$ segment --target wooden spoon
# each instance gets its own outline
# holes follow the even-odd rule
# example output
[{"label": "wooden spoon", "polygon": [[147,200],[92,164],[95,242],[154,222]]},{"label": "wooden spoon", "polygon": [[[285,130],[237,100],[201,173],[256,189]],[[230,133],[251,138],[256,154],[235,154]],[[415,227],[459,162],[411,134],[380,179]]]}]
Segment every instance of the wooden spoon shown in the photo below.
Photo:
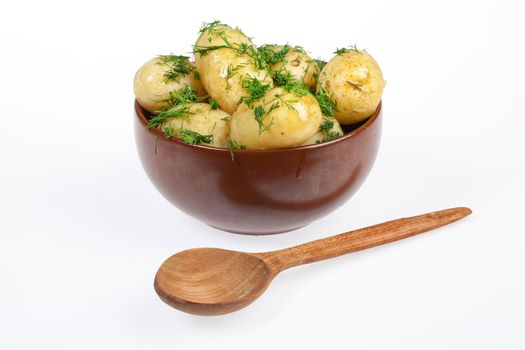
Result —
[{"label": "wooden spoon", "polygon": [[454,222],[472,213],[469,208],[459,207],[391,221],[326,238],[289,248],[270,252],[256,253],[249,253],[212,248],[199,248],[182,251],[167,259],[160,267],[156,275],[154,285],[156,291],[162,300],[176,309],[198,315],[221,315],[238,310],[250,304],[262,294],[276,275],[282,271],[295,266],[306,264],[365,249],[409,237]]}]

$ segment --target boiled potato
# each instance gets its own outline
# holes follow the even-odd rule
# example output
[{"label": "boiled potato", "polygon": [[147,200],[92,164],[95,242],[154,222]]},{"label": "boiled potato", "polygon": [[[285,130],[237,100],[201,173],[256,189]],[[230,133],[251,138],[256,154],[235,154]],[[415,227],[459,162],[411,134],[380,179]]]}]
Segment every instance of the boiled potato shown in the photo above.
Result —
[{"label": "boiled potato", "polygon": [[[229,129],[230,115],[219,109],[213,109],[209,104],[203,103],[192,103],[172,107],[175,117],[168,118],[160,123],[160,128],[168,137],[175,136],[181,138],[184,142],[195,144],[195,143],[208,144],[219,147],[225,147],[229,136]],[[170,110],[165,113],[168,114]]]},{"label": "boiled potato", "polygon": [[249,95],[243,86],[246,79],[254,78],[265,84],[272,85],[272,81],[266,68],[265,62],[261,60],[259,55],[251,40],[238,29],[234,29],[218,22],[214,22],[203,27],[194,47],[196,65],[201,76],[202,82],[211,97],[216,100],[223,110],[231,114],[236,110],[242,97]]},{"label": "boiled potato", "polygon": [[335,118],[326,116],[323,116],[323,121],[320,127],[318,132],[317,132],[311,137],[301,145],[307,145],[316,144],[324,142],[343,136],[343,131],[341,126]]},{"label": "boiled potato", "polygon": [[170,93],[190,86],[198,96],[206,96],[206,92],[199,79],[199,75],[195,72],[195,67],[186,56],[167,55],[153,58],[145,63],[137,72],[134,79],[134,93],[139,103],[147,110],[152,113],[157,114],[164,109],[171,105],[170,98]]},{"label": "boiled potato", "polygon": [[319,129],[323,117],[319,105],[313,95],[307,91],[288,91],[281,87],[277,87],[267,91],[264,97],[254,102],[252,108],[243,102],[232,116],[230,126],[230,137],[232,141],[249,149],[264,148],[281,148],[299,146],[316,133]]},{"label": "boiled potato", "polygon": [[321,72],[317,88],[318,92],[324,88],[336,104],[336,108],[334,116],[341,124],[352,124],[364,120],[374,113],[380,103],[381,97],[385,84],[380,67],[371,55],[364,51],[360,51],[356,49],[348,49],[346,50],[338,50],[338,54],[328,62]]},{"label": "boiled potato", "polygon": [[264,45],[259,48],[259,51],[265,60],[270,66],[275,85],[281,86],[285,84],[289,79],[296,82],[302,82],[311,89],[316,86],[320,71],[314,60],[306,53],[302,47],[286,45],[282,46],[274,45]]}]

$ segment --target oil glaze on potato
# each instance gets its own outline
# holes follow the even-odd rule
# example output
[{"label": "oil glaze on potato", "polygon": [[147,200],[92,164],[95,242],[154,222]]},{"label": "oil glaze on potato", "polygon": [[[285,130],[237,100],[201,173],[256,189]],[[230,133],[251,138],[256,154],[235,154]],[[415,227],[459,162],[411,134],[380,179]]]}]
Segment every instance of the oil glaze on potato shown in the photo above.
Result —
[{"label": "oil glaze on potato", "polygon": [[[319,106],[315,98],[310,94],[298,96],[292,92],[288,92],[281,88],[274,88],[267,91],[264,97],[255,103],[252,108],[243,102],[232,116],[230,124],[230,137],[232,141],[245,146],[249,149],[266,148],[282,148],[299,146],[316,133],[319,129],[323,117]],[[265,112],[264,118],[261,119],[261,125],[255,118],[255,112],[256,108],[263,108]],[[272,106],[277,106],[273,111]]]},{"label": "oil glaze on potato", "polygon": [[380,103],[381,97],[385,84],[380,68],[371,55],[364,51],[352,50],[346,50],[330,60],[323,69],[320,75],[317,87],[318,92],[323,86],[336,104],[336,110],[334,116],[341,124],[352,124],[364,120],[374,113]]},{"label": "oil glaze on potato", "polygon": [[285,75],[289,73],[292,79],[297,82],[302,82],[309,88],[315,88],[320,71],[312,58],[300,47],[295,47],[288,45],[283,46],[273,45],[266,45],[261,49],[266,49],[274,51],[274,55],[269,54],[270,68],[274,76]]},{"label": "oil glaze on potato", "polygon": [[223,110],[231,114],[237,109],[241,97],[247,96],[247,92],[243,89],[242,80],[248,78],[255,78],[265,83],[272,84],[271,78],[263,63],[258,60],[257,51],[250,39],[244,35],[241,31],[222,24],[211,24],[203,28],[200,36],[197,40],[194,49],[196,65],[201,76],[202,82],[211,97],[217,101]]},{"label": "oil glaze on potato", "polygon": [[209,104],[203,103],[191,103],[191,104],[184,105],[189,107],[188,113],[182,116],[169,119],[163,122],[159,128],[165,132],[167,127],[171,128],[175,135],[176,135],[179,130],[184,129],[190,130],[198,133],[201,135],[213,135],[212,141],[209,145],[220,147],[225,147],[229,136],[229,127],[230,115],[222,110],[218,109],[213,110]]},{"label": "oil glaze on potato", "polygon": [[181,58],[182,62],[186,61],[187,65],[184,70],[189,72],[186,74],[178,73],[176,68],[173,64],[174,60],[184,56],[160,56],[147,61],[137,72],[134,79],[134,93],[139,103],[148,111],[155,114],[171,104],[165,100],[169,99],[171,91],[178,90],[187,86],[191,87],[200,96],[206,96],[206,92],[200,81],[196,79],[194,74],[195,66],[187,59]]}]

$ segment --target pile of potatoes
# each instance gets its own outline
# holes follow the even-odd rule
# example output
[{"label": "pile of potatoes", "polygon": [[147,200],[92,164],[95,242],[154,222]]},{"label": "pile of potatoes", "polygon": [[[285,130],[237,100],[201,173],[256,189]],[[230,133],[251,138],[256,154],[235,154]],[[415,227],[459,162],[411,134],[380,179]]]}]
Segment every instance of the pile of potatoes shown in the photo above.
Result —
[{"label": "pile of potatoes", "polygon": [[155,57],[144,64],[135,75],[134,84],[135,95],[141,106],[151,114],[148,127],[160,128],[167,137],[177,137],[190,144],[204,144],[235,149],[284,148],[320,143],[342,136],[343,132],[341,125],[354,124],[371,116],[378,107],[385,84],[381,71],[376,61],[367,52],[354,48],[337,50],[334,57],[326,63],[312,59],[302,47],[286,45],[265,45],[258,47],[241,30],[216,21],[202,26],[197,40],[193,48],[194,62],[188,56],[168,55]]}]

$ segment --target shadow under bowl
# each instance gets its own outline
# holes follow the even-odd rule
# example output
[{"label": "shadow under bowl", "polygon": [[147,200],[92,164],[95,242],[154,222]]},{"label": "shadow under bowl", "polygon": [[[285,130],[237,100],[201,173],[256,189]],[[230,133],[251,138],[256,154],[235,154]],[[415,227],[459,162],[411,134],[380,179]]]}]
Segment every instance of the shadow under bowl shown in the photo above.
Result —
[{"label": "shadow under bowl", "polygon": [[302,227],[328,214],[346,202],[365,180],[375,160],[378,151],[381,133],[381,104],[370,118],[358,125],[345,128],[345,136],[320,144],[282,149],[236,150],[234,160],[228,149],[199,145],[189,145],[176,138],[166,138],[158,128],[146,129],[148,114],[135,100],[135,137],[139,156],[146,173],[160,193],[175,206],[187,214],[216,228],[230,232],[255,235],[281,233]]}]

